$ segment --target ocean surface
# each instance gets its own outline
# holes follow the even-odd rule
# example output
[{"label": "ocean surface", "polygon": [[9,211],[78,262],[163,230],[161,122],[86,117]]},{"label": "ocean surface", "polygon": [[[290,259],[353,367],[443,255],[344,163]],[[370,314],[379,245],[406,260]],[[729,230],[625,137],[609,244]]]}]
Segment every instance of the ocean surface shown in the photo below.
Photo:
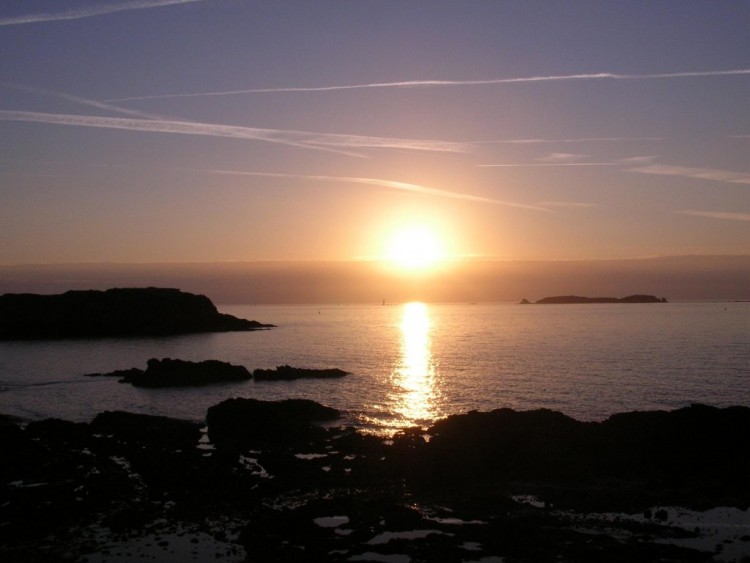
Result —
[{"label": "ocean surface", "polygon": [[[307,398],[347,411],[347,422],[378,433],[430,422],[453,413],[509,407],[519,410],[551,408],[581,420],[601,420],[614,413],[632,410],[673,409],[695,402],[718,406],[750,405],[750,303],[703,303],[559,305],[473,304],[430,304],[310,306],[221,306],[220,311],[278,326],[273,330],[173,337],[26,342],[0,342],[0,412],[28,419],[53,417],[86,422],[103,410],[118,410],[202,420],[208,407],[233,396],[263,399]],[[152,357],[194,360],[217,359],[255,369],[287,364],[297,367],[320,368],[337,367],[352,373],[343,379],[236,383],[197,388],[141,389],[117,382],[116,378],[90,378],[83,374],[144,366]]]}]

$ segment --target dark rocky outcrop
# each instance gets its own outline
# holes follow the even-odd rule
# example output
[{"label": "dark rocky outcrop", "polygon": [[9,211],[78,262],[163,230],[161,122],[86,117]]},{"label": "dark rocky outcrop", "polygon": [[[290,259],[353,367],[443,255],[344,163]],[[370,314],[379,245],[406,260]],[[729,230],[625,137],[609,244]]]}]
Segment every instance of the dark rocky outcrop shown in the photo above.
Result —
[{"label": "dark rocky outcrop", "polygon": [[313,369],[292,367],[288,365],[277,366],[275,369],[257,369],[253,371],[253,377],[258,381],[267,381],[290,380],[305,378],[323,379],[344,377],[350,373],[337,368],[319,369]]},{"label": "dark rocky outcrop", "polygon": [[[567,296],[559,296],[547,297],[535,302],[537,304],[585,304],[608,303],[666,303],[667,299],[663,297],[661,298],[651,295],[633,295],[622,298],[606,297],[585,297],[571,295]],[[528,300],[524,299],[521,304],[529,304]]]},{"label": "dark rocky outcrop", "polygon": [[[252,561],[335,561],[400,559],[415,561],[449,561],[502,559],[510,561],[710,561],[730,542],[750,554],[750,537],[738,535],[720,540],[709,530],[675,524],[670,506],[705,508],[725,505],[746,509],[750,504],[750,451],[750,407],[715,408],[698,404],[671,412],[634,412],[615,415],[602,422],[580,422],[550,410],[519,412],[508,409],[454,415],[435,423],[427,432],[417,428],[401,431],[388,440],[349,428],[317,426],[340,416],[338,411],[305,399],[276,402],[231,399],[209,409],[207,417],[209,444],[202,443],[200,423],[116,411],[101,413],[89,424],[50,419],[19,426],[17,420],[0,416],[0,553],[9,561],[83,560],[86,554],[159,560],[154,551],[141,553],[146,533],[157,550],[171,534],[211,533],[215,539],[241,545]],[[687,546],[683,539],[705,539],[707,551]],[[624,510],[634,513],[614,518],[597,513]],[[538,501],[527,505],[517,494],[535,494]],[[201,560],[225,558],[203,553]]]},{"label": "dark rocky outcrop", "polygon": [[235,398],[226,400],[208,409],[206,418],[209,438],[217,448],[239,451],[258,446],[304,440],[320,435],[319,430],[315,423],[337,420],[342,414],[337,410],[306,399],[291,399],[275,402],[241,398]]},{"label": "dark rocky outcrop", "polygon": [[243,366],[239,366],[216,360],[209,360],[197,362],[166,358],[160,359],[152,358],[147,361],[146,371],[135,368],[104,373],[85,374],[90,376],[118,377],[121,383],[129,383],[137,387],[159,388],[164,387],[180,387],[209,385],[218,383],[248,381],[253,375]]},{"label": "dark rocky outcrop", "polygon": [[246,331],[268,328],[273,326],[220,313],[206,296],[192,294],[169,288],[117,288],[104,291],[71,291],[56,295],[18,294],[7,294],[0,296],[0,340],[157,336],[207,332]]}]

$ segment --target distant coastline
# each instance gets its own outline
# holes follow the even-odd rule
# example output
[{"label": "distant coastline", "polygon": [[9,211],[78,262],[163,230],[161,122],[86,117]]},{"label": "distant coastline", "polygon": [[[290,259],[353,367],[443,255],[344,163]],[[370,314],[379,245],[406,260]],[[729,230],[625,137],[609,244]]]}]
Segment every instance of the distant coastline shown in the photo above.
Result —
[{"label": "distant coastline", "polygon": [[[532,304],[587,304],[614,303],[624,303],[628,304],[639,303],[668,303],[666,297],[657,297],[653,295],[631,295],[623,298],[605,297],[585,297],[572,295],[566,296],[558,296],[546,297],[535,302]],[[524,298],[519,304],[531,304],[533,303]]]},{"label": "distant coastline", "polygon": [[271,328],[273,325],[238,318],[231,315],[220,313],[208,297],[180,291],[176,289],[147,287],[149,288],[117,288],[104,291],[70,291],[58,295],[12,294],[0,295],[0,340],[91,338],[150,336],[163,336],[207,332],[247,331]]}]

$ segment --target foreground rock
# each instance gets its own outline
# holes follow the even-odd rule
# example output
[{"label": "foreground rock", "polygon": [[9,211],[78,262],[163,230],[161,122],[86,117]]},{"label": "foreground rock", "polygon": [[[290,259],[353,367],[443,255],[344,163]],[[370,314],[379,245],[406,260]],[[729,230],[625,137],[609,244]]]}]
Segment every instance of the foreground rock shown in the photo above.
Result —
[{"label": "foreground rock", "polygon": [[0,336],[2,340],[159,336],[207,332],[248,331],[269,328],[273,326],[220,313],[206,296],[186,293],[177,289],[157,288],[118,288],[104,291],[69,291],[60,295],[7,294],[0,296]]},{"label": "foreground rock", "polygon": [[[698,405],[670,412],[636,412],[617,415],[601,423],[583,423],[549,410],[518,412],[508,409],[455,415],[435,423],[427,436],[420,428],[401,432],[387,440],[347,428],[319,426],[337,419],[339,412],[308,400],[273,402],[231,399],[208,409],[206,436],[198,423],[122,412],[104,412],[88,424],[49,419],[20,426],[17,421],[0,415],[0,552],[9,561],[84,560],[85,554],[158,560],[169,555],[171,537],[192,533],[195,546],[207,533],[220,542],[233,542],[253,561],[609,561],[682,561],[741,560],[750,554],[750,540],[745,527],[732,534],[696,527],[676,524],[681,507],[750,506],[750,451],[750,407],[720,409]],[[154,538],[149,552],[138,552],[143,537]],[[626,510],[615,519],[599,513]],[[213,560],[224,557],[219,553],[194,560]],[[519,495],[536,494],[532,503]]]},{"label": "foreground rock", "polygon": [[[535,302],[537,304],[585,304],[608,303],[666,303],[667,299],[663,297],[661,298],[651,295],[633,295],[622,298],[604,297],[594,297],[594,298],[571,295],[569,296],[557,296],[544,298]],[[530,304],[529,300],[523,299],[521,304]]]},{"label": "foreground rock", "polygon": [[216,360],[209,360],[197,362],[166,358],[160,360],[154,358],[147,360],[147,367],[146,371],[135,368],[120,370],[103,374],[99,373],[87,374],[87,376],[95,376],[118,377],[121,383],[129,383],[137,387],[146,387],[151,388],[201,386],[229,382],[238,382],[250,380],[253,375],[243,366],[239,366]]},{"label": "foreground rock", "polygon": [[253,371],[254,380],[264,381],[292,380],[306,378],[321,379],[340,378],[350,374],[347,372],[337,368],[321,369],[313,369],[292,367],[288,365],[277,366],[275,369],[257,369]]}]

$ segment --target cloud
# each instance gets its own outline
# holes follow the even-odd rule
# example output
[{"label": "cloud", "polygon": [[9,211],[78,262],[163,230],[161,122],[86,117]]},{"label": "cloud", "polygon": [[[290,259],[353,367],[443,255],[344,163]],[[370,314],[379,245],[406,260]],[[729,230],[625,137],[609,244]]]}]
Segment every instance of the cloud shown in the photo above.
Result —
[{"label": "cloud", "polygon": [[655,161],[657,157],[654,155],[644,155],[642,156],[638,156],[619,159],[618,160],[619,163],[634,165],[637,164],[649,164]]},{"label": "cloud", "polygon": [[539,211],[549,212],[549,210],[537,205],[528,205],[444,190],[415,184],[389,180],[373,178],[330,176],[320,175],[301,175],[282,173],[272,173],[226,170],[191,170],[195,172],[203,172],[212,174],[242,176],[297,179],[310,181],[333,182],[369,185],[431,196],[481,203],[485,203]]},{"label": "cloud", "polygon": [[472,144],[547,144],[570,143],[603,142],[647,141],[661,141],[665,139],[657,137],[589,137],[587,138],[553,139],[512,139],[498,140],[480,141],[472,142]]},{"label": "cloud", "polygon": [[548,207],[569,208],[573,209],[580,208],[586,208],[599,207],[599,204],[593,203],[579,202],[557,201],[543,201],[535,204],[535,205],[543,207]]},{"label": "cloud", "polygon": [[[344,148],[386,148],[407,149],[420,151],[467,152],[470,148],[463,144],[442,141],[401,139],[352,135],[319,133],[287,130],[267,129],[173,120],[138,119],[66,114],[0,110],[0,120],[35,122],[64,125],[150,132],[224,137],[268,142],[310,149],[325,150],[342,153],[351,156],[362,156],[356,153],[343,152]],[[342,150],[332,150],[332,146]]]},{"label": "cloud", "polygon": [[60,12],[29,14],[20,16],[4,18],[0,18],[0,26],[19,25],[53,21],[71,20],[91,17],[123,11],[143,9],[156,8],[172,5],[199,2],[205,0],[132,0],[134,1],[105,4],[97,6],[92,6],[76,9],[72,9]]},{"label": "cloud", "polygon": [[533,163],[503,164],[480,164],[476,167],[485,168],[498,167],[503,168],[526,167],[571,167],[569,166],[577,167],[581,166],[585,167],[590,166],[594,167],[607,166],[620,166],[620,163],[608,162],[597,162],[593,163],[575,162],[546,162],[542,163],[537,162]]},{"label": "cloud", "polygon": [[586,155],[569,153],[559,153],[551,153],[545,156],[535,159],[536,161],[560,164],[565,163],[576,163],[590,157],[590,155]]},{"label": "cloud", "polygon": [[654,164],[647,166],[627,169],[627,171],[648,174],[676,176],[740,184],[750,184],[750,174],[707,168],[697,168],[669,165]]},{"label": "cloud", "polygon": [[315,87],[290,87],[251,89],[167,94],[111,99],[106,101],[127,101],[151,99],[238,95],[265,93],[322,92],[352,90],[394,88],[482,86],[525,83],[594,80],[641,80],[744,75],[750,74],[750,69],[735,69],[731,70],[687,72],[648,74],[590,73],[576,74],[470,80],[420,80],[342,85]]},{"label": "cloud", "polygon": [[750,221],[750,213],[740,213],[722,212],[706,211],[686,210],[676,211],[676,213],[685,215],[709,218],[723,220],[746,221]]}]

